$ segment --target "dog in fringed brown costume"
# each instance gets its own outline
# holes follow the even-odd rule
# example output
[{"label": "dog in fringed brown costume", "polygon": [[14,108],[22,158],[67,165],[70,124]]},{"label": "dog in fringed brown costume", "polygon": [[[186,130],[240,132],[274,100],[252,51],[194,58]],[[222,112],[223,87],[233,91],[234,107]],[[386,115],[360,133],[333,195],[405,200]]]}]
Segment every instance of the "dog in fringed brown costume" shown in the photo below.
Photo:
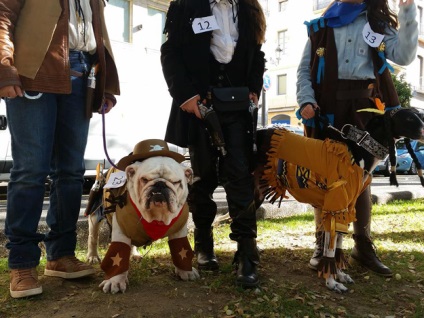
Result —
[{"label": "dog in fringed brown costume", "polygon": [[322,210],[322,220],[325,233],[324,256],[318,266],[318,275],[325,278],[327,288],[339,292],[344,292],[348,290],[342,283],[353,283],[352,277],[342,271],[346,268],[347,262],[342,250],[343,233],[348,233],[348,225],[355,220],[355,206],[357,198],[371,181],[371,173],[380,159],[384,159],[389,153],[388,147],[395,140],[388,140],[387,135],[397,138],[404,137],[415,139],[423,139],[424,124],[416,110],[399,108],[386,113],[382,116],[376,116],[368,123],[366,131],[362,131],[350,125],[346,125],[341,131],[334,131],[344,143],[332,139],[320,140],[300,136],[283,128],[274,128],[262,129],[257,132],[258,156],[258,163],[255,173],[256,182],[258,186],[257,193],[257,201],[262,202],[266,197],[272,203],[279,199],[281,203],[287,190],[298,202],[308,203]]},{"label": "dog in fringed brown costume", "polygon": [[116,166],[120,169],[110,168],[106,175],[106,183],[103,188],[103,204],[102,208],[112,227],[111,243],[100,267],[105,273],[105,279],[99,286],[106,293],[125,292],[128,282],[128,275],[131,246],[146,246],[161,238],[167,237],[176,274],[183,280],[194,280],[200,277],[197,270],[191,266],[194,254],[187,238],[187,223],[189,212],[186,201],[188,194],[188,186],[192,180],[192,169],[180,163],[185,160],[184,156],[169,150],[166,142],[158,139],[149,139],[141,142],[136,145],[132,154],[121,159]]}]

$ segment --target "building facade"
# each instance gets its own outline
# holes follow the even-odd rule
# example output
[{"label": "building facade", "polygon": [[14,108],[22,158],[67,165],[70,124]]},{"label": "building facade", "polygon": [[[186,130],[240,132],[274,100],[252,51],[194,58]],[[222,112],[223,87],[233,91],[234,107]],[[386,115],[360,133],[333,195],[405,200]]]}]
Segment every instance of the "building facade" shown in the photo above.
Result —
[{"label": "building facade", "polygon": [[[321,15],[326,7],[330,4],[332,0],[261,0],[267,19],[267,40],[264,46],[264,51],[266,52],[267,66],[266,78],[270,83],[265,91],[265,99],[267,118],[266,123],[285,123],[293,125],[301,125],[300,121],[296,118],[295,113],[299,106],[296,101],[296,77],[297,69],[307,38],[307,30],[304,21],[309,21]],[[403,74],[404,80],[411,85],[413,92],[413,97],[411,101],[411,106],[424,108],[424,33],[423,20],[424,0],[415,0],[418,11],[417,18],[420,30],[419,43],[417,57],[413,63],[405,68],[394,64],[395,73],[399,75]],[[388,0],[393,11],[398,12],[398,0]]]},{"label": "building facade", "polygon": [[[171,101],[163,76],[160,63],[160,46],[165,40],[163,29],[170,0],[109,0],[106,10],[106,18],[121,81],[121,94],[118,98],[118,105],[106,118],[106,127],[111,149],[116,150],[118,144],[122,145],[119,151],[132,150],[131,146],[142,139],[164,137]],[[265,125],[273,123],[284,123],[297,126],[301,125],[295,114],[298,107],[296,100],[296,77],[297,69],[307,38],[307,30],[304,22],[320,16],[332,0],[259,0],[264,10],[267,21],[266,43],[262,46],[267,59],[263,93],[259,103],[264,107],[259,122]],[[418,20],[420,29],[419,46],[416,59],[411,65],[404,67],[394,65],[397,74],[404,74],[404,80],[411,84],[413,91],[412,106],[424,108],[424,31],[423,22],[424,0],[415,0],[418,10]],[[92,135],[101,131],[101,121],[97,117],[92,124]],[[394,12],[398,10],[398,0],[388,0]]]}]

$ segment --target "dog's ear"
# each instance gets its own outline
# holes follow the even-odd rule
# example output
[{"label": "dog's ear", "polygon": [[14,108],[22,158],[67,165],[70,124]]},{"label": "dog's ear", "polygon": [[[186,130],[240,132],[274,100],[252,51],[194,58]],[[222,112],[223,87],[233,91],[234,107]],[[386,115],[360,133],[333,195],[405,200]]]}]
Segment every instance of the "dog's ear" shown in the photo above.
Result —
[{"label": "dog's ear", "polygon": [[136,170],[132,165],[130,165],[126,167],[125,170],[127,176],[127,180],[128,179],[132,178],[135,174]]},{"label": "dog's ear", "polygon": [[183,167],[184,169],[184,173],[187,180],[187,182],[189,185],[193,184],[193,170],[189,167],[185,166]]}]

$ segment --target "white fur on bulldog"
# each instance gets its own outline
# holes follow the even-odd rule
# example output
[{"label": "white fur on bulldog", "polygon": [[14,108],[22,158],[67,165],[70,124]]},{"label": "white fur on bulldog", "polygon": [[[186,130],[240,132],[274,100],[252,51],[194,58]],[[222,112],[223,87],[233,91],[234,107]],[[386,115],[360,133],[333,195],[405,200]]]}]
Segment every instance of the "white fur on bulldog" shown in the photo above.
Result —
[{"label": "white fur on bulldog", "polygon": [[[187,184],[191,183],[192,175],[192,168],[184,167],[171,158],[165,157],[153,157],[146,160],[129,165],[126,169],[127,179],[127,189],[145,220],[148,222],[157,221],[162,221],[165,225],[169,225],[171,221],[176,217],[185,203],[188,195],[188,188]],[[159,202],[153,202],[149,201],[153,187],[159,182],[164,182],[169,195],[169,203]],[[147,201],[151,204],[146,205]]]},{"label": "white fur on bulldog", "polygon": [[[99,286],[107,293],[125,292],[128,282],[128,267],[131,245],[140,246],[148,245],[155,240],[167,236],[176,273],[182,280],[194,280],[200,277],[197,270],[191,266],[193,252],[187,239],[187,226],[188,208],[186,201],[188,194],[188,185],[192,180],[192,169],[177,163],[174,159],[167,157],[152,157],[140,162],[136,162],[128,166],[125,170],[127,178],[125,189],[121,189],[119,194],[112,192],[116,201],[116,205],[104,202],[105,207],[111,206],[117,210],[107,216],[112,218],[112,242],[105,257],[102,262],[102,268],[105,272],[106,278]],[[121,207],[123,198],[126,204]]]}]

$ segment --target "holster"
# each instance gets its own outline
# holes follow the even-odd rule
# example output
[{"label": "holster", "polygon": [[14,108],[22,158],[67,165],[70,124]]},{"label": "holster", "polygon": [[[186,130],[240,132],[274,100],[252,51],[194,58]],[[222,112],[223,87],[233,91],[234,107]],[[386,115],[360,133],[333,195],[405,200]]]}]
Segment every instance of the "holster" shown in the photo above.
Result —
[{"label": "holster", "polygon": [[93,108],[94,106],[94,93],[95,89],[90,87],[87,87],[86,94],[86,105],[85,110],[86,108],[86,114],[89,119],[92,115]]}]

